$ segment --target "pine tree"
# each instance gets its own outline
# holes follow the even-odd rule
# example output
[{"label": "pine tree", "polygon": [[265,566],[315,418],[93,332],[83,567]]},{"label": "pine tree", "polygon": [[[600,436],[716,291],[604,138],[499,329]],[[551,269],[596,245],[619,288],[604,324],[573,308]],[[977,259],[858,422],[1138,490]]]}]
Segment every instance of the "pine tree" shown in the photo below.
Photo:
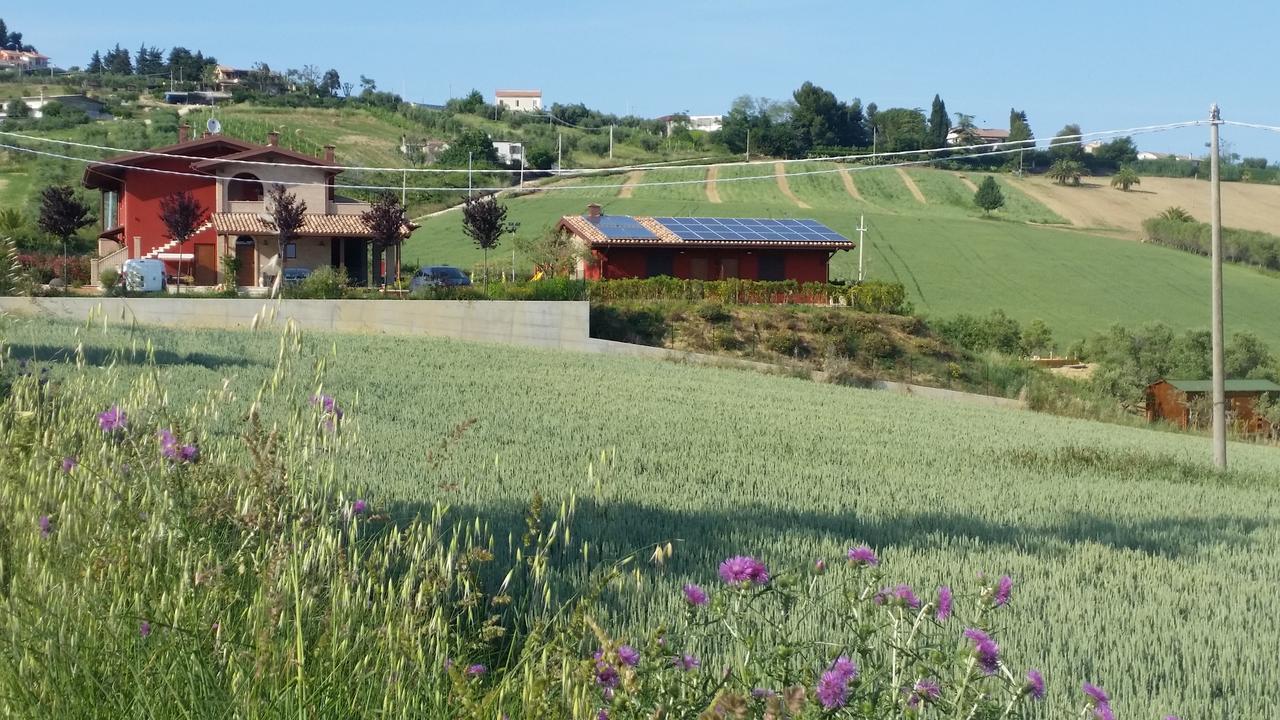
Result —
[{"label": "pine tree", "polygon": [[89,73],[99,74],[103,72],[104,67],[102,57],[100,52],[95,50],[93,54],[86,70]]},{"label": "pine tree", "polygon": [[993,211],[1003,206],[1005,201],[1002,191],[992,176],[989,175],[985,177],[974,196],[974,203],[988,215]]},{"label": "pine tree", "polygon": [[947,140],[947,136],[951,128],[950,121],[945,104],[938,94],[934,96],[928,129],[932,148],[945,147]]}]

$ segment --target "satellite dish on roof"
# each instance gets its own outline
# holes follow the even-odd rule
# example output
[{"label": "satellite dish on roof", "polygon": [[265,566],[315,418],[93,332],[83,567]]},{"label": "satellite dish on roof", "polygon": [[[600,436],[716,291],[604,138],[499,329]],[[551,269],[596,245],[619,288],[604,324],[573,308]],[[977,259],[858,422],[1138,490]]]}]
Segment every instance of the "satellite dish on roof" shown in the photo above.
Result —
[{"label": "satellite dish on roof", "polygon": [[206,127],[209,134],[220,134],[222,127],[219,120],[211,117],[206,123]]}]

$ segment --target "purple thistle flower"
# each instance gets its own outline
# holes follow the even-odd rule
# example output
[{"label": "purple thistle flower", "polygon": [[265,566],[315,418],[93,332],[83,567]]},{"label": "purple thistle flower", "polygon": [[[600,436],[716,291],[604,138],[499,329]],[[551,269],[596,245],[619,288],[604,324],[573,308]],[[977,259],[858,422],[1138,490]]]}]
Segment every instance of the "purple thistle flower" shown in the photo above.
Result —
[{"label": "purple thistle flower", "polygon": [[942,586],[938,588],[938,595],[937,606],[935,616],[939,622],[944,622],[952,615],[953,597],[951,589],[947,586]]},{"label": "purple thistle flower", "polygon": [[883,588],[872,598],[876,605],[893,605],[918,609],[921,603],[909,585],[901,584],[892,588]]},{"label": "purple thistle flower", "polygon": [[941,694],[941,686],[936,680],[929,678],[918,680],[913,689],[914,694],[924,699],[929,700],[937,699]]},{"label": "purple thistle flower", "polygon": [[310,397],[310,403],[314,406],[320,407],[325,414],[333,415],[336,419],[341,420],[344,415],[342,409],[338,406],[334,397],[330,395],[319,395]]},{"label": "purple thistle flower", "polygon": [[351,505],[351,511],[352,515],[356,515],[363,514],[368,508],[366,500],[358,499]]},{"label": "purple thistle flower", "polygon": [[765,700],[776,696],[778,694],[774,691],[766,688],[756,687],[751,692],[752,697],[757,700]]},{"label": "purple thistle flower", "polygon": [[607,709],[601,708],[598,712],[596,716],[596,720],[609,720],[609,714]]},{"label": "purple thistle flower", "polygon": [[172,460],[176,460],[178,456],[178,448],[176,438],[170,429],[162,429],[156,434],[160,442],[161,455],[167,459]]},{"label": "purple thistle flower", "polygon": [[997,643],[980,629],[968,628],[963,632],[964,636],[974,642],[975,648],[974,653],[978,666],[988,675],[995,674],[999,667],[999,660],[998,656],[999,650]]},{"label": "purple thistle flower", "polygon": [[827,671],[823,673],[817,685],[816,694],[820,702],[826,710],[834,710],[843,707],[847,701],[849,692],[849,684],[857,675],[857,668],[848,656],[840,656],[835,660]]},{"label": "purple thistle flower", "polygon": [[814,573],[820,575],[825,574],[827,567],[827,565],[824,559],[817,559],[814,565]]},{"label": "purple thistle flower", "polygon": [[619,680],[619,676],[617,670],[610,665],[597,662],[596,682],[599,686],[608,690],[617,687]]},{"label": "purple thistle flower", "polygon": [[754,583],[760,586],[769,582],[769,574],[763,563],[753,557],[745,556],[736,556],[725,560],[719,567],[719,574],[723,581],[730,584],[747,584]]},{"label": "purple thistle flower", "polygon": [[465,674],[469,676],[476,677],[484,675],[487,671],[487,667],[482,664],[472,664],[465,670]]},{"label": "purple thistle flower", "polygon": [[1090,698],[1090,703],[1096,705],[1109,705],[1110,699],[1107,693],[1101,688],[1086,682],[1082,686],[1082,692]]},{"label": "purple thistle flower", "polygon": [[61,469],[63,473],[68,474],[78,465],[78,459],[76,456],[72,455],[63,458],[61,462]]},{"label": "purple thistle flower", "polygon": [[709,599],[707,594],[704,589],[695,584],[687,584],[683,586],[683,592],[685,600],[692,606],[704,606],[708,604]]},{"label": "purple thistle flower", "polygon": [[106,433],[114,433],[124,431],[127,427],[127,416],[117,405],[113,405],[107,410],[98,414],[97,418],[101,430]]},{"label": "purple thistle flower", "polygon": [[1010,598],[1013,585],[1013,581],[1011,577],[1007,575],[1003,575],[999,579],[997,587],[993,597],[993,605],[997,607],[1007,604]]},{"label": "purple thistle flower", "polygon": [[1182,720],[1177,716],[1171,715],[1167,715],[1163,720]]},{"label": "purple thistle flower", "polygon": [[680,670],[687,672],[691,671],[700,667],[700,661],[692,654],[685,653],[674,658],[673,665]]},{"label": "purple thistle flower", "polygon": [[879,566],[879,559],[869,546],[863,545],[848,550],[848,558],[852,564],[860,566]]},{"label": "purple thistle flower", "polygon": [[149,622],[143,619],[140,624],[139,629],[139,633],[141,638],[148,638],[152,631],[151,626]]},{"label": "purple thistle flower", "polygon": [[624,644],[619,647],[617,652],[620,662],[629,667],[635,667],[638,663],[640,659],[640,653],[632,647]]},{"label": "purple thistle flower", "polygon": [[1097,720],[1115,720],[1115,716],[1109,704],[1099,704],[1092,709]]},{"label": "purple thistle flower", "polygon": [[47,515],[41,515],[38,520],[38,525],[42,539],[47,539],[51,535],[52,529],[52,523],[51,518]]},{"label": "purple thistle flower", "polygon": [[1039,700],[1043,699],[1045,692],[1045,687],[1043,678],[1040,672],[1035,669],[1029,669],[1026,675],[1027,683],[1024,689],[1024,693],[1029,695],[1035,700]]},{"label": "purple thistle flower", "polygon": [[856,678],[858,674],[858,668],[848,656],[841,655],[834,661],[829,669],[848,680],[852,680]]},{"label": "purple thistle flower", "polygon": [[200,455],[198,447],[194,444],[186,444],[181,447],[178,452],[178,459],[184,463],[193,463],[197,461]]}]

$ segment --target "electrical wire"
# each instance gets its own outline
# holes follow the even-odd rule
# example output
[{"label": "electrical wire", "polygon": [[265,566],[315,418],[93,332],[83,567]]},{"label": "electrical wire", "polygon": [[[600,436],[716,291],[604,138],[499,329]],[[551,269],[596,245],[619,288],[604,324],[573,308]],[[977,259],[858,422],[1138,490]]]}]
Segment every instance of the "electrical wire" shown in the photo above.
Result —
[{"label": "electrical wire", "polygon": [[1256,129],[1260,129],[1280,133],[1280,126],[1276,126],[1238,121],[1219,121],[1222,124]]},{"label": "electrical wire", "polygon": [[[639,170],[692,169],[756,165],[793,164],[850,160],[862,160],[956,152],[960,150],[995,150],[1009,146],[1012,142],[1007,141],[916,150],[792,159],[676,165],[665,163],[638,164],[605,168],[581,168],[546,171],[558,176],[575,175],[609,174]],[[213,158],[140,150],[133,150],[30,135],[0,130],[0,137],[10,137],[33,142],[38,142],[131,155],[182,160],[205,161]],[[392,173],[399,174],[495,174],[514,175],[523,172],[518,169],[404,168],[327,165],[313,165],[319,170]],[[1053,140],[1068,140],[1142,134],[1199,125],[1209,121],[1196,120],[1183,122],[1057,136]],[[258,167],[279,167],[296,169],[298,164],[242,160],[236,160],[237,164]],[[1011,141],[1019,144],[1018,151],[1036,149],[1036,145],[1021,145],[1038,141]]]},{"label": "electrical wire", "polygon": [[[271,183],[291,187],[329,187],[348,190],[418,192],[500,192],[524,189],[539,192],[569,190],[618,189],[616,184],[591,185],[541,186],[534,188],[521,188],[509,186],[491,187],[431,187],[336,184],[285,181]],[[787,177],[828,174],[842,172],[861,172],[924,165],[945,160],[992,157],[1024,152],[1035,148],[1018,147],[956,155],[954,147],[948,156],[845,168],[841,167],[787,173]],[[141,167],[74,157],[0,142],[1,148],[42,156],[104,167],[118,167],[124,169],[173,176],[197,178],[208,181],[211,175]],[[765,175],[628,183],[631,187],[649,187],[728,183],[761,180],[776,180],[776,173]],[[1131,135],[1152,133],[1201,124],[1208,121],[1192,121],[1118,131],[1108,131],[1064,137],[1078,137],[1122,133]],[[230,182],[260,182],[251,178],[220,178]],[[815,158],[811,162],[832,162],[833,158]],[[723,163],[715,165],[680,167],[724,167]],[[967,151],[986,146],[963,146]],[[782,163],[787,161],[764,161],[768,164]],[[918,155],[927,153],[893,153],[899,155],[909,154]],[[868,156],[855,156],[863,160]],[[731,163],[730,166],[748,163]],[[1010,145],[1007,141],[998,145]],[[294,168],[298,166],[282,164]]]}]

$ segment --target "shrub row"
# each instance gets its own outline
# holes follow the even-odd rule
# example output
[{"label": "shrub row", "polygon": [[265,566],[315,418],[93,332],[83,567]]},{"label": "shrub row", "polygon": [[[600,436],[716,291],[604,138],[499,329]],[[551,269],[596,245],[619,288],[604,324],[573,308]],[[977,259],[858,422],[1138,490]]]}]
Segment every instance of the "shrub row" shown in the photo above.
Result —
[{"label": "shrub row", "polygon": [[[1229,228],[1223,228],[1223,255],[1227,261],[1254,265],[1273,270],[1280,270],[1280,237],[1263,232]],[[1162,218],[1151,218],[1143,222],[1146,241],[1205,256],[1210,255],[1211,241],[1211,227],[1208,223],[1191,222]]]},{"label": "shrub row", "polygon": [[848,305],[863,312],[890,314],[908,314],[911,310],[903,284],[873,281],[855,285],[840,285],[828,283],[801,283],[794,281],[759,281],[738,279],[711,281],[656,277],[657,278],[609,280],[592,284],[589,289],[591,299],[605,301],[628,300],[667,300],[712,301],[730,304],[764,304],[775,303],[824,304],[831,302]]}]

